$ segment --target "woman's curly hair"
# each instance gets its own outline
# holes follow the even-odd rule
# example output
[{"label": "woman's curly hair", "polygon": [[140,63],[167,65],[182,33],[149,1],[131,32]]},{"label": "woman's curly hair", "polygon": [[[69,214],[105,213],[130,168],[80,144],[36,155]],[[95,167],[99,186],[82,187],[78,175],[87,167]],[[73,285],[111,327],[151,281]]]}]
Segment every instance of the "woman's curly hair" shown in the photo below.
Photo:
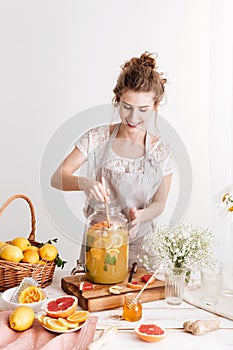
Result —
[{"label": "woman's curly hair", "polygon": [[167,79],[163,77],[163,73],[157,72],[156,67],[156,60],[151,53],[146,51],[138,58],[134,57],[124,63],[121,67],[121,71],[117,80],[117,84],[113,90],[114,93],[113,102],[116,105],[120,100],[121,95],[127,90],[131,90],[137,92],[154,92],[154,102],[156,106],[162,99],[164,95],[165,89],[165,84],[167,83]]}]

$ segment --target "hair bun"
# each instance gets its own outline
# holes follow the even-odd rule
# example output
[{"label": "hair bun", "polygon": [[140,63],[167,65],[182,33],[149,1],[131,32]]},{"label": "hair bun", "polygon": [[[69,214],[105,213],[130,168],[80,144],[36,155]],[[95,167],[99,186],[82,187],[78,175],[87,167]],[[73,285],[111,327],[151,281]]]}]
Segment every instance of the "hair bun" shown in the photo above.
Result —
[{"label": "hair bun", "polygon": [[152,68],[153,69],[154,69],[156,65],[156,61],[155,60],[150,53],[146,51],[147,52],[145,52],[140,56],[139,60],[141,61],[141,65],[148,66]]},{"label": "hair bun", "polygon": [[139,57],[134,57],[129,60],[130,61],[125,62],[125,63],[122,67],[123,70],[129,67],[133,67],[137,68],[144,67],[149,67],[153,70],[156,66],[156,63],[155,58],[151,57],[154,55],[146,51],[138,58]]}]

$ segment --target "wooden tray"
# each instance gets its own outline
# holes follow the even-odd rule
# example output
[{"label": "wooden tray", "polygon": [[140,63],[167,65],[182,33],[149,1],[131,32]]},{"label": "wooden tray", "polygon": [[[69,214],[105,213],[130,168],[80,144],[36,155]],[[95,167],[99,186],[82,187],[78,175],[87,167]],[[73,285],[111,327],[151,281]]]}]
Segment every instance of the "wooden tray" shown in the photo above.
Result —
[{"label": "wooden tray", "polygon": [[[109,289],[110,285],[95,284],[94,290],[82,291],[84,292],[79,291],[79,286],[80,282],[87,280],[85,275],[78,276],[71,276],[63,277],[61,281],[61,286],[64,291],[69,294],[77,296],[79,302],[79,306],[85,310],[94,311],[98,311],[116,308],[123,305],[124,297],[125,294],[131,292],[137,294],[139,290],[132,289],[127,287],[128,275],[124,282],[117,284],[122,287],[121,294],[116,295],[109,293]],[[160,300],[165,298],[165,289],[164,282],[156,279],[154,283],[148,286],[141,296],[142,303]],[[141,280],[142,276],[149,273],[145,270],[139,267],[136,274],[133,279],[133,281],[137,281],[145,285]]]}]

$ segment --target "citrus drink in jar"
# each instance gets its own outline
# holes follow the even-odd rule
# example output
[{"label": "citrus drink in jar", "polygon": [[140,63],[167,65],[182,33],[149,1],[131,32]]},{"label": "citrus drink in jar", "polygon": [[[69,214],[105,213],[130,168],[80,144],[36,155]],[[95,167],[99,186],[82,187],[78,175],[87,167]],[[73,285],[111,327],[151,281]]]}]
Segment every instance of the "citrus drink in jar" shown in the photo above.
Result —
[{"label": "citrus drink in jar", "polygon": [[118,207],[109,207],[110,226],[106,220],[105,208],[100,205],[90,217],[89,217],[86,234],[86,273],[88,280],[89,280],[95,283],[108,284],[112,284],[122,282],[127,275],[128,271],[128,227],[126,218],[120,212]]}]

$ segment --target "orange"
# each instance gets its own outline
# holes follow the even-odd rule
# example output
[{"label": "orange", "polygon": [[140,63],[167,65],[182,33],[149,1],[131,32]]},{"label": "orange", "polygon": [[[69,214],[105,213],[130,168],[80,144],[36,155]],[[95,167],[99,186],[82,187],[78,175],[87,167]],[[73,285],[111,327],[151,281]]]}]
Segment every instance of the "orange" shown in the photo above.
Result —
[{"label": "orange", "polygon": [[19,296],[18,302],[23,304],[27,303],[31,303],[40,301],[43,299],[43,295],[42,291],[39,287],[35,286],[29,286],[22,291]]},{"label": "orange", "polygon": [[67,317],[67,321],[75,323],[79,323],[83,322],[87,320],[89,316],[89,311],[82,310],[82,311],[77,310],[77,311],[74,312],[74,313]]},{"label": "orange", "polygon": [[146,324],[139,324],[135,329],[135,331],[138,337],[142,340],[146,342],[157,342],[161,340],[165,337],[165,330],[159,327],[154,324],[144,323]]}]

